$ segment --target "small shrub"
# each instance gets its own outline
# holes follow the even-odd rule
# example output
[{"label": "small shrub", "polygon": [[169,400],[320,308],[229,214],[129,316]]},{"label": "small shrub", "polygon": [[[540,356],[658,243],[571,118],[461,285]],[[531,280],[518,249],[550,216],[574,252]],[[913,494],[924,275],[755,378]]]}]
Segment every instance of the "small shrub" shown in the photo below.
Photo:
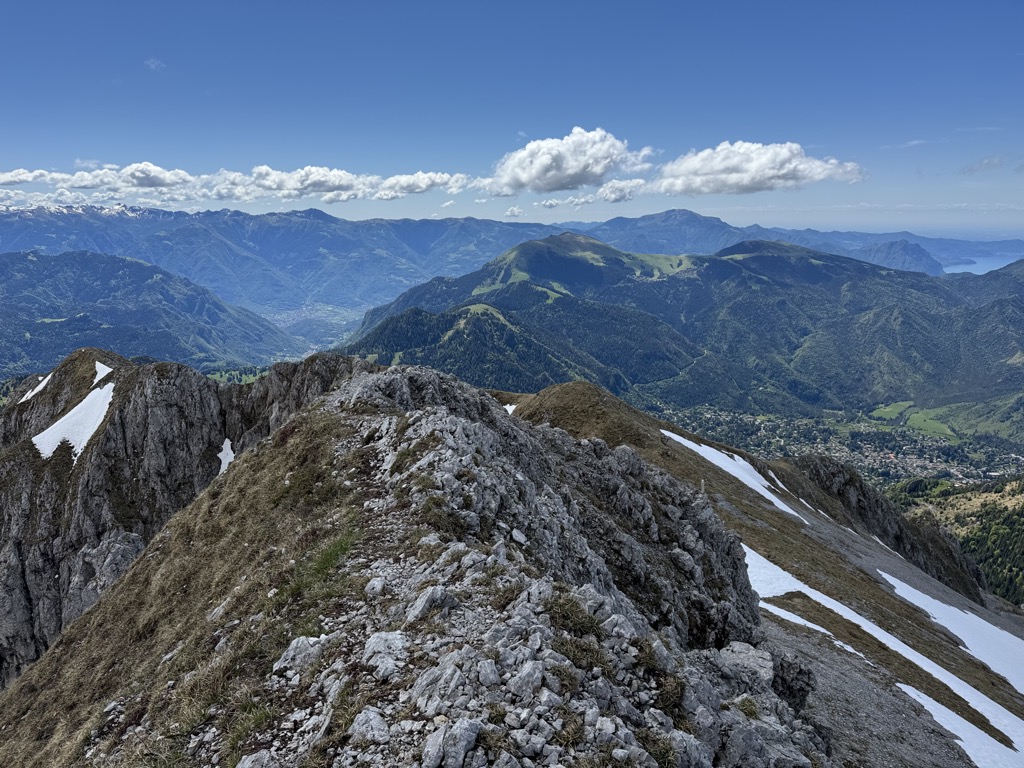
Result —
[{"label": "small shrub", "polygon": [[668,715],[679,729],[686,730],[686,712],[683,701],[686,688],[685,682],[682,678],[675,675],[666,674],[658,678],[659,690],[655,702],[657,707]]},{"label": "small shrub", "polygon": [[564,706],[557,707],[554,712],[555,718],[563,720],[562,729],[553,735],[552,741],[556,744],[565,748],[579,746],[584,740],[584,724],[581,717]]},{"label": "small shrub", "polygon": [[353,534],[348,533],[332,541],[320,552],[315,557],[312,564],[312,570],[314,574],[323,577],[328,575],[340,564],[342,560],[350,551],[357,537]]},{"label": "small shrub", "polygon": [[331,730],[342,734],[348,730],[355,718],[366,705],[366,697],[358,693],[352,685],[348,684],[339,691],[334,701],[334,713],[331,723]]},{"label": "small shrub", "polygon": [[611,665],[605,652],[593,639],[585,639],[569,636],[567,637],[556,637],[552,642],[552,648],[567,658],[575,667],[585,670],[590,670],[594,668],[599,668],[606,674],[610,674],[612,670]]},{"label": "small shrub", "polygon": [[652,730],[642,729],[637,732],[638,739],[648,753],[660,768],[676,768],[676,751],[669,740],[662,735]]},{"label": "small shrub", "polygon": [[612,748],[609,744],[598,748],[599,750],[596,755],[582,756],[578,756],[573,764],[574,768],[631,768],[636,765],[634,760],[630,758],[623,762],[617,762],[611,757]]},{"label": "small shrub", "polygon": [[560,629],[578,637],[592,635],[599,640],[603,639],[605,634],[599,622],[591,615],[585,609],[575,598],[564,594],[556,594],[546,600],[543,607],[550,617],[553,628]]},{"label": "small shrub", "polygon": [[415,452],[410,448],[402,448],[396,454],[389,471],[393,475],[398,475],[405,471],[415,460]]},{"label": "small shrub", "polygon": [[426,473],[422,473],[416,477],[412,484],[413,488],[420,491],[437,490],[437,485],[435,479],[430,475]]},{"label": "small shrub", "polygon": [[504,610],[520,595],[522,588],[520,584],[513,582],[498,588],[491,600],[491,605],[497,610]]},{"label": "small shrub", "polygon": [[442,534],[457,538],[463,537],[468,531],[466,523],[460,515],[453,510],[449,509],[443,496],[435,495],[427,498],[422,508],[421,517],[422,521]]},{"label": "small shrub", "polygon": [[491,728],[484,728],[480,730],[477,740],[477,744],[487,752],[497,754],[504,750],[514,755],[519,753],[505,730],[497,727]]},{"label": "small shrub", "polygon": [[231,757],[230,763],[236,761],[240,756],[239,751],[246,739],[256,732],[266,727],[272,720],[274,716],[274,712],[267,703],[247,697],[233,714],[230,720],[228,728],[228,752]]},{"label": "small shrub", "polygon": [[635,645],[638,651],[635,664],[639,672],[649,672],[657,674],[661,671],[655,654],[653,649],[653,645],[649,638],[645,637],[641,637],[636,640]]},{"label": "small shrub", "polygon": [[759,711],[756,702],[748,696],[740,700],[737,706],[740,711],[749,719],[760,719]]},{"label": "small shrub", "polygon": [[576,693],[579,689],[581,684],[576,671],[571,667],[567,665],[555,665],[547,671],[559,681],[563,692],[570,694]]},{"label": "small shrub", "polygon": [[505,572],[505,568],[497,562],[487,565],[484,572],[486,576],[494,580]]}]

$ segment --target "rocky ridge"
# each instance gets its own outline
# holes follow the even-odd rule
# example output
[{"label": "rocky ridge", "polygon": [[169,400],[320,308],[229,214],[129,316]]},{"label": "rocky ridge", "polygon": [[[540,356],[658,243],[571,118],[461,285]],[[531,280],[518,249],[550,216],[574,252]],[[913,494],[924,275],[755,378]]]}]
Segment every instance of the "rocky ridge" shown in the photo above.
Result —
[{"label": "rocky ridge", "polygon": [[[633,450],[596,441],[577,442],[560,430],[524,424],[483,393],[427,369],[357,371],[326,398],[250,449],[152,541],[146,553],[88,614],[0,700],[4,737],[0,756],[27,764],[135,765],[145,755],[196,765],[280,766],[305,765],[535,766],[540,765],[829,765],[827,737],[798,714],[814,679],[809,670],[765,641],[736,536],[726,531],[701,492],[644,463]],[[82,703],[73,713],[53,714],[48,705],[85,672],[80,649],[98,635],[119,647],[95,650],[91,664],[112,665],[104,679],[76,689]],[[41,732],[7,716],[13,702],[51,725]],[[191,574],[183,548],[196,563],[225,563]],[[266,501],[274,487],[284,495],[278,508]],[[176,594],[174,605],[149,603],[163,594]],[[280,527],[261,540],[264,525]],[[130,654],[121,645],[135,635]]]}]

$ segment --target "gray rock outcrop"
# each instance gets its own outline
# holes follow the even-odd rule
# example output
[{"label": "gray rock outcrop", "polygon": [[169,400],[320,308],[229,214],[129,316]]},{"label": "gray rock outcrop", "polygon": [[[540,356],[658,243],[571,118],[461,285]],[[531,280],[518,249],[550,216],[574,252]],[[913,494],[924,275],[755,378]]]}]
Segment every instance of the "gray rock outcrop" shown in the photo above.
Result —
[{"label": "gray rock outcrop", "polygon": [[[634,450],[523,422],[480,391],[421,367],[380,369],[327,356],[279,375],[265,390],[218,390],[229,437],[249,450],[167,525],[89,615],[0,698],[0,764],[116,766],[142,761],[201,766],[291,768],[302,765],[460,768],[594,765],[673,766],[789,766],[831,768],[841,764],[831,738],[844,739],[843,760],[858,753],[856,739],[820,727],[814,711],[847,721],[815,697],[817,674],[804,662],[824,640],[804,637],[804,656],[779,651],[781,631],[768,640],[737,536],[727,531],[703,492],[644,462]],[[861,702],[884,701],[889,734],[920,721],[897,696],[845,697],[842,705],[856,712]],[[121,537],[76,557],[83,563],[120,563],[137,544],[123,528]],[[927,765],[932,753],[917,732],[912,748],[894,750],[901,764]],[[271,386],[294,405],[309,397],[315,403],[291,419],[272,407]],[[844,661],[843,676],[821,675],[834,693],[864,671]],[[933,725],[932,733],[948,757],[959,754]],[[869,711],[856,721],[870,741],[874,714]]]}]

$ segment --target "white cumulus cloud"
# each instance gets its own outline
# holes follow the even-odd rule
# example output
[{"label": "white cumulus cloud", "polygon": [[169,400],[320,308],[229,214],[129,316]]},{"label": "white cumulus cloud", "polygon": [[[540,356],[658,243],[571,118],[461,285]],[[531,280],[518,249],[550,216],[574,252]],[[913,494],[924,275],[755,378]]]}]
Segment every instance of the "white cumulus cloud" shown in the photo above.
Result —
[{"label": "white cumulus cloud", "polygon": [[525,211],[521,207],[517,206],[513,206],[505,211],[504,216],[508,218],[516,218],[521,217],[525,215]]},{"label": "white cumulus cloud", "polygon": [[629,151],[627,142],[600,128],[590,131],[575,126],[567,137],[532,140],[522,148],[505,155],[499,162],[491,178],[478,180],[478,185],[495,195],[510,196],[526,190],[541,193],[571,190],[602,184],[610,174],[621,170],[636,171],[650,167],[646,161],[652,151],[649,147],[635,152]]},{"label": "white cumulus cloud", "polygon": [[[146,188],[158,188],[180,186],[188,183],[193,180],[193,176],[182,170],[167,170],[148,162],[130,164],[117,172],[126,183],[130,186]],[[113,171],[102,169],[107,173],[113,173]]]},{"label": "white cumulus cloud", "polygon": [[546,199],[538,203],[534,203],[534,205],[550,209],[565,205],[573,206],[575,210],[579,210],[584,206],[594,203],[596,199],[594,195],[577,195],[568,197],[563,199],[553,198]]},{"label": "white cumulus cloud", "polygon": [[649,184],[652,191],[673,195],[734,194],[798,187],[810,183],[829,179],[855,181],[863,176],[856,163],[842,163],[833,158],[818,159],[807,155],[800,144],[793,142],[770,144],[741,141],[731,143],[726,141],[713,148],[690,152],[662,166],[657,177]]},{"label": "white cumulus cloud", "polygon": [[465,177],[459,174],[455,175],[444,173],[421,171],[413,174],[395,175],[383,180],[373,195],[374,199],[385,200],[397,199],[412,194],[420,194],[442,186],[452,194],[454,187],[458,189],[464,186]]},{"label": "white cumulus cloud", "polygon": [[633,178],[635,179],[615,180],[609,181],[602,185],[595,195],[603,201],[613,203],[629,201],[633,199],[634,194],[640,192],[646,187],[648,182],[641,178]]},{"label": "white cumulus cloud", "polygon": [[299,198],[322,194],[326,202],[328,197],[339,200],[348,200],[367,196],[379,185],[380,177],[370,175],[357,175],[341,169],[336,169],[320,166],[308,166],[292,171],[279,171],[265,165],[260,165],[252,169],[252,180],[256,187],[285,198]]},{"label": "white cumulus cloud", "polygon": [[9,186],[34,183],[45,183],[49,180],[50,172],[39,170],[31,171],[23,168],[4,172],[0,172],[0,185],[5,186]]}]

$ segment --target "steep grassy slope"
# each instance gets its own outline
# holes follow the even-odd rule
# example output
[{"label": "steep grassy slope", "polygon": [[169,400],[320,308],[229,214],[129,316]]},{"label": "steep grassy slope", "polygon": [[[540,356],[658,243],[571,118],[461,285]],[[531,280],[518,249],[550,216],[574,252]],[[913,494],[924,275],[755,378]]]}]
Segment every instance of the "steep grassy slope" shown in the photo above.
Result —
[{"label": "steep grassy slope", "polygon": [[95,603],[100,593],[122,576],[136,556],[174,514],[194,499],[231,459],[284,423],[286,419],[368,365],[337,356],[315,355],[300,363],[278,363],[257,380],[245,385],[221,385],[193,369],[174,363],[135,364],[109,352],[89,348],[76,351],[47,375],[21,383],[0,415],[0,610],[0,689],[43,653],[71,622]]}]

